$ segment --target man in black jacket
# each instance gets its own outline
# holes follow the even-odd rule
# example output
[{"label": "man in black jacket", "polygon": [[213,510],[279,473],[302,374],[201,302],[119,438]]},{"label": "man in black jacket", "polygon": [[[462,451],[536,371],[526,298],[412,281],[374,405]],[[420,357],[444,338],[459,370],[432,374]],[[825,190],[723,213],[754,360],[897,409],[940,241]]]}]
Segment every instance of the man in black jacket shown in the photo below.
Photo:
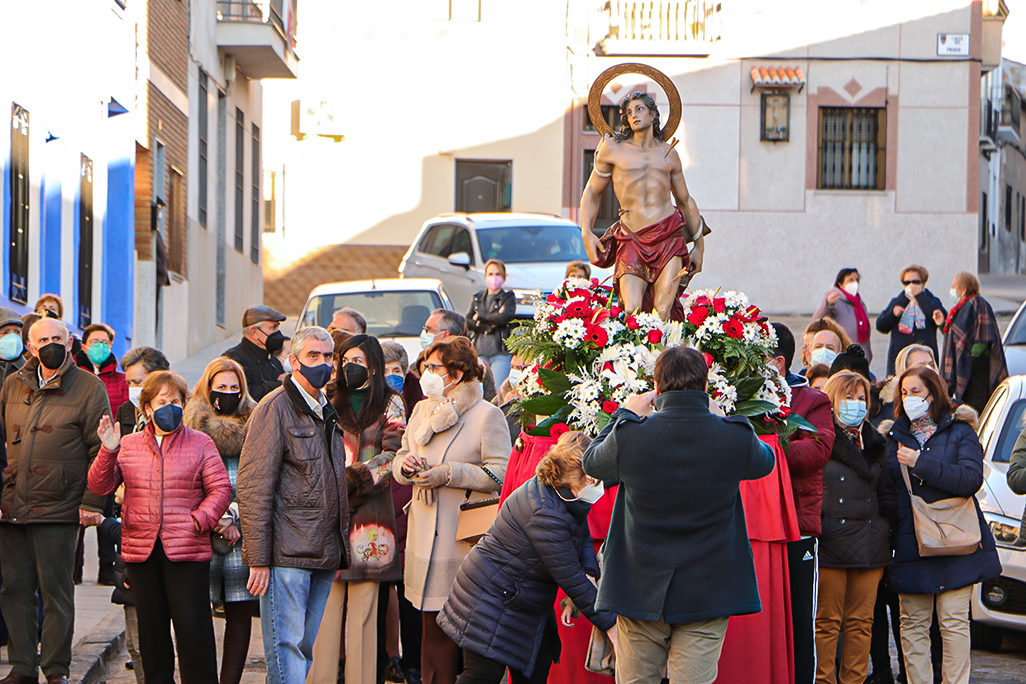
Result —
[{"label": "man in black jacket", "polygon": [[746,418],[713,415],[707,391],[708,368],[701,352],[677,346],[662,352],[654,368],[655,391],[628,399],[582,457],[585,473],[619,487],[607,541],[596,609],[618,614],[617,681],[659,684],[666,664],[671,682],[713,682],[729,616],[760,612],[761,606],[739,489],[740,480],[764,478],[776,463],[772,450],[760,441]]},{"label": "man in black jacket", "polygon": [[240,344],[225,351],[223,355],[239,363],[244,370],[250,395],[257,403],[266,395],[281,385],[285,372],[281,362],[277,357],[283,345],[286,336],[279,330],[281,322],[287,320],[284,315],[267,306],[260,305],[247,308],[242,320],[243,336]]}]

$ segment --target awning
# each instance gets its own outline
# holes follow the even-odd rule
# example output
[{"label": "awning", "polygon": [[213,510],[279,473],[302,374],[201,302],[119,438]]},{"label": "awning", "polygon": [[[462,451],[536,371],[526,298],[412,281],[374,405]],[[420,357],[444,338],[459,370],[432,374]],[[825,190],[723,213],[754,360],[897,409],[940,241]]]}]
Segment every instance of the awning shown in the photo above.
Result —
[{"label": "awning", "polygon": [[756,87],[764,87],[797,88],[801,90],[806,84],[806,79],[802,69],[797,66],[793,67],[780,65],[774,66],[753,66],[751,70],[752,90]]}]

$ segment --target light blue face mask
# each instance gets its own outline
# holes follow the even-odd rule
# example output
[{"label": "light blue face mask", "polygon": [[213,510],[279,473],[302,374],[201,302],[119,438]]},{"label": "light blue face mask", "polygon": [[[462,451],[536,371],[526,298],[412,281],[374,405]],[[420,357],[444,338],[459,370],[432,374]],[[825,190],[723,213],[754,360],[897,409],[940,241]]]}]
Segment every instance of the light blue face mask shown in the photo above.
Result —
[{"label": "light blue face mask", "polygon": [[425,350],[433,344],[435,340],[435,334],[430,333],[426,330],[422,330],[420,334],[420,345],[423,351]]},{"label": "light blue face mask", "polygon": [[21,333],[12,332],[0,337],[0,359],[10,362],[19,357],[24,351]]},{"label": "light blue face mask", "polygon": [[811,365],[817,365],[821,364],[830,366],[836,358],[838,354],[832,350],[826,347],[821,347],[811,351],[810,358]]},{"label": "light blue face mask", "polygon": [[839,422],[848,427],[855,427],[861,424],[867,415],[867,409],[866,402],[861,400],[841,400],[838,410],[837,415]]},{"label": "light blue face mask", "polygon": [[87,348],[87,355],[90,361],[97,366],[101,365],[110,355],[110,345],[103,342],[95,342]]}]

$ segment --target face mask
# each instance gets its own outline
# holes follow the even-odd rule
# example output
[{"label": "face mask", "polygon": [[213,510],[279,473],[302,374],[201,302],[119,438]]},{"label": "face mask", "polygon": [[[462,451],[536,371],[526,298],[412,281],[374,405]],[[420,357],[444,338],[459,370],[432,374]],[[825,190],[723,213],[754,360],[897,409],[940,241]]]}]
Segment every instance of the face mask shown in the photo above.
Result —
[{"label": "face mask", "polygon": [[369,371],[364,367],[354,363],[347,363],[344,368],[344,374],[347,386],[350,390],[359,389],[368,381],[369,375]]},{"label": "face mask", "polygon": [[508,379],[511,386],[515,386],[519,381],[523,373],[522,369],[511,369],[509,372]]},{"label": "face mask", "polygon": [[23,351],[23,343],[21,334],[12,332],[0,338],[0,359],[7,361],[12,361],[19,357]]},{"label": "face mask", "polygon": [[815,365],[822,364],[830,366],[837,357],[837,353],[826,347],[822,347],[812,350],[810,357],[811,365]]},{"label": "face mask", "polygon": [[903,398],[903,408],[910,421],[914,421],[926,415],[929,410],[931,402],[921,397],[913,396]]},{"label": "face mask", "polygon": [[957,303],[961,298],[958,293],[956,289],[953,288],[949,290],[949,297],[952,303]]},{"label": "face mask", "polygon": [[855,427],[861,424],[867,415],[867,407],[865,401],[857,400],[841,400],[837,415],[839,422],[848,427]]},{"label": "face mask", "polygon": [[405,380],[404,376],[396,374],[386,375],[386,383],[393,391],[400,392],[404,389]]},{"label": "face mask", "polygon": [[241,392],[232,393],[216,391],[210,391],[210,400],[216,412],[220,414],[233,414],[241,402]]},{"label": "face mask", "polygon": [[914,286],[909,285],[903,288],[907,298],[910,300],[914,298],[916,294],[914,290]]},{"label": "face mask", "polygon": [[423,329],[420,335],[420,345],[423,351],[425,350],[433,344],[435,340],[435,335]]},{"label": "face mask", "polygon": [[487,286],[489,290],[496,291],[500,290],[504,282],[502,276],[495,275],[486,277],[485,281]]},{"label": "face mask", "polygon": [[293,369],[292,369],[290,361],[286,357],[282,362],[283,368],[285,373],[291,373]]},{"label": "face mask", "polygon": [[181,407],[173,404],[168,404],[155,410],[152,415],[152,419],[155,425],[162,431],[166,433],[173,432],[179,428],[182,422],[183,410]]},{"label": "face mask", "polygon": [[315,366],[306,366],[300,362],[299,367],[299,371],[312,387],[319,390],[326,386],[330,380],[332,373],[332,368],[330,364],[323,364]]},{"label": "face mask", "polygon": [[435,398],[439,398],[443,396],[445,385],[443,378],[444,377],[429,371],[424,373],[420,380],[421,389],[427,397]]},{"label": "face mask", "polygon": [[139,407],[139,401],[142,391],[142,386],[131,386],[128,388],[129,394],[129,400],[134,406]]},{"label": "face mask", "polygon": [[284,344],[285,338],[284,334],[279,329],[266,337],[265,342],[265,349],[275,356],[282,348]]},{"label": "face mask", "polygon": [[87,355],[91,363],[96,366],[101,365],[110,355],[110,345],[101,342],[90,345],[87,350]]},{"label": "face mask", "polygon": [[593,505],[604,496],[604,485],[601,481],[597,483],[588,485],[580,490],[578,493],[578,499],[582,502]]},{"label": "face mask", "polygon": [[45,345],[38,350],[38,355],[41,365],[50,370],[57,370],[61,368],[65,361],[67,356],[67,349],[64,342],[52,342]]},{"label": "face mask", "polygon": [[852,282],[844,285],[843,288],[850,296],[854,297],[857,295],[859,286],[858,282]]}]

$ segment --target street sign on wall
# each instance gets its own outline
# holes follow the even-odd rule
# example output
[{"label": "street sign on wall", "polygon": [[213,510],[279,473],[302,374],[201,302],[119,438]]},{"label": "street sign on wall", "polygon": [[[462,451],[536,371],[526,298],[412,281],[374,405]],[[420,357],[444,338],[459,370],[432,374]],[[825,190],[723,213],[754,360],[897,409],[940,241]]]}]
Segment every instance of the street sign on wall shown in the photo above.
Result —
[{"label": "street sign on wall", "polygon": [[969,34],[943,34],[938,34],[937,51],[937,56],[969,56]]}]

